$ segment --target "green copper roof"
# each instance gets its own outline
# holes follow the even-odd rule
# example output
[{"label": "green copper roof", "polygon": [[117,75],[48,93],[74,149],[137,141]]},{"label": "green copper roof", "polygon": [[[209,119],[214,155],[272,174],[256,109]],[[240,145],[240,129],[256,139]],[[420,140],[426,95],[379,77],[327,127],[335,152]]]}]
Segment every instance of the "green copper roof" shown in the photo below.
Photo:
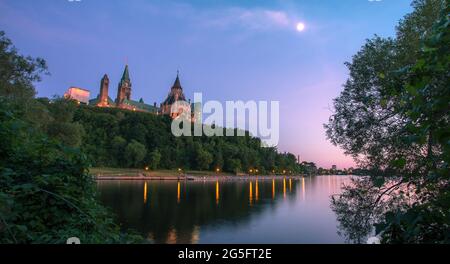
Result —
[{"label": "green copper roof", "polygon": [[129,65],[126,65],[124,70],[123,75],[121,80],[123,81],[128,80],[126,81],[130,81],[128,66]]},{"label": "green copper roof", "polygon": [[[95,105],[99,103],[100,101],[100,96],[99,94],[96,98],[89,100],[89,105]],[[113,105],[115,104],[113,100],[108,96],[108,103],[109,105]]]},{"label": "green copper roof", "polygon": [[159,109],[158,107],[155,107],[152,105],[147,104],[132,100],[128,100],[126,98],[123,102],[124,104],[128,104],[128,105],[136,107],[138,109],[144,110],[150,112],[156,113]]}]

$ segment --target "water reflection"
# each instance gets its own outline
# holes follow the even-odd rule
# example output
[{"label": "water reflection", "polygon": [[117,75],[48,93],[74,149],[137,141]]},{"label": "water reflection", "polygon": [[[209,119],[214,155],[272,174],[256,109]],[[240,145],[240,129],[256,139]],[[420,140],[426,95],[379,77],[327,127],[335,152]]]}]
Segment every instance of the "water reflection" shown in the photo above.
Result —
[{"label": "water reflection", "polygon": [[[101,200],[115,211],[123,228],[132,228],[139,232],[151,242],[160,243],[340,243],[345,241],[337,233],[335,216],[329,207],[330,195],[339,192],[339,183],[331,193],[327,187],[328,179],[324,176],[307,179],[292,179],[288,177],[280,179],[245,181],[215,181],[211,182],[175,181],[98,181]],[[340,177],[335,183],[344,181],[346,177]],[[307,204],[304,196],[309,191]]]},{"label": "water reflection", "polygon": [[302,197],[304,201],[306,196],[305,182],[305,178],[302,178],[302,185],[301,183],[302,187]]},{"label": "water reflection", "polygon": [[256,179],[255,184],[255,201],[258,201],[259,197],[259,192],[258,183],[258,179]]},{"label": "water reflection", "polygon": [[145,182],[144,185],[144,205],[147,201],[147,182]]},{"label": "water reflection", "polygon": [[291,194],[292,190],[292,179],[289,179],[289,191]]},{"label": "water reflection", "polygon": [[218,206],[220,197],[219,194],[220,196],[219,189],[219,181],[216,181],[216,197],[215,195],[216,199],[216,203]]},{"label": "water reflection", "polygon": [[180,183],[178,180],[177,185],[177,203],[180,203],[180,196],[181,190]]},{"label": "water reflection", "polygon": [[276,198],[275,197],[275,179],[273,179],[272,182],[272,199]]},{"label": "water reflection", "polygon": [[253,192],[252,185],[252,181],[249,181],[249,203],[251,207],[253,203]]}]

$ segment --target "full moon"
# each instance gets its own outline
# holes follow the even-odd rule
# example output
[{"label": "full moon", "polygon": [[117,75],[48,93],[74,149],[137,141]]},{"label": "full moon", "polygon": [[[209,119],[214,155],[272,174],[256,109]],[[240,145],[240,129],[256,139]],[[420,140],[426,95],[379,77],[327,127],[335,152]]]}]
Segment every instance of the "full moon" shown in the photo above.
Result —
[{"label": "full moon", "polygon": [[305,24],[300,22],[301,23],[297,23],[296,29],[298,30],[296,31],[302,32],[305,28]]}]

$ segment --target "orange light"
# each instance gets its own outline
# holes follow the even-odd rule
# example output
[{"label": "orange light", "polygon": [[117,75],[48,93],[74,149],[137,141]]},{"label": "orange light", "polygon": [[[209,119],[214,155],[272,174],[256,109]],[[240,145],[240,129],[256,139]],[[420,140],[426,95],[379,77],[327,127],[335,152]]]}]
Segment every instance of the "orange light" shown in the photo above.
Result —
[{"label": "orange light", "polygon": [[148,165],[147,167],[146,165],[145,170],[148,171],[149,169]]},{"label": "orange light", "polygon": [[275,181],[276,180],[272,179],[272,199],[276,198],[275,197]]},{"label": "orange light", "polygon": [[219,204],[220,195],[219,191],[220,193],[219,188],[219,183],[220,182],[216,181],[216,204]]},{"label": "orange light", "polygon": [[255,185],[255,201],[258,201],[259,194],[258,181],[259,180],[256,180]]},{"label": "orange light", "polygon": [[147,201],[147,182],[145,182],[144,185],[144,205]]},{"label": "orange light", "polygon": [[181,188],[179,180],[177,183],[177,203],[180,203],[181,192]]},{"label": "orange light", "polygon": [[249,200],[250,206],[252,205],[253,201],[253,190],[252,183],[250,180],[249,185]]}]

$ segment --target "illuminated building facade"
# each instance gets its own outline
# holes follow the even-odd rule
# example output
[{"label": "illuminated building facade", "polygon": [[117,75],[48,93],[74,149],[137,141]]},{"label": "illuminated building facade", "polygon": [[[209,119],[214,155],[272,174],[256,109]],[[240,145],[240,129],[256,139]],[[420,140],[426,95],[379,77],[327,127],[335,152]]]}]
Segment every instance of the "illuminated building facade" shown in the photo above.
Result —
[{"label": "illuminated building facade", "polygon": [[[108,75],[104,75],[100,82],[100,93],[96,98],[89,101],[89,105],[92,105],[100,107],[114,107],[134,111],[147,112],[155,114],[169,115],[171,118],[175,118],[185,111],[190,111],[194,109],[192,105],[186,101],[183,91],[178,73],[175,81],[166,99],[161,103],[158,109],[156,102],[152,105],[146,104],[142,98],[138,101],[131,100],[132,86],[128,65],[126,65],[117,89],[117,98],[113,101],[108,95],[110,82]],[[184,102],[179,104],[173,110],[172,107],[177,101]],[[190,115],[194,120],[194,112]]]},{"label": "illuminated building facade", "polygon": [[89,90],[77,87],[70,87],[66,92],[64,95],[64,98],[71,99],[77,101],[78,103],[87,104],[89,103],[90,92]]}]

